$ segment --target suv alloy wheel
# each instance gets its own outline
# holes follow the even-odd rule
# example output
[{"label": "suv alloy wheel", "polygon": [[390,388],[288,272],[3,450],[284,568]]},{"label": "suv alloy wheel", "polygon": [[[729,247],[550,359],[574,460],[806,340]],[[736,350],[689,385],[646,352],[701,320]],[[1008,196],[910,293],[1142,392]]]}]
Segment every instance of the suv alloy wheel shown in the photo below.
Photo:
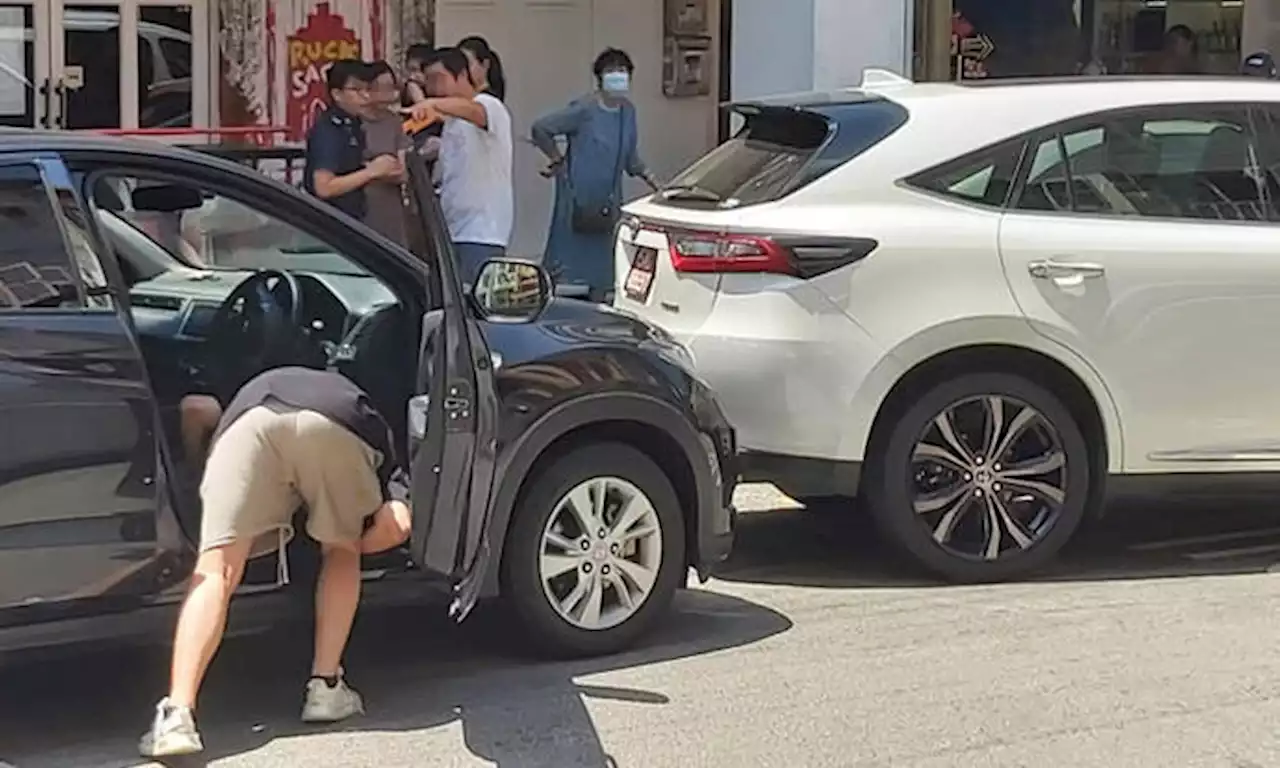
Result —
[{"label": "suv alloy wheel", "polygon": [[957,377],[926,390],[888,426],[889,434],[870,458],[866,486],[872,514],[888,536],[927,569],[951,581],[966,582],[1006,579],[1033,570],[1054,557],[1080,526],[1090,493],[1090,455],[1081,430],[1067,407],[1049,391],[1021,377],[1002,373],[979,373]]}]

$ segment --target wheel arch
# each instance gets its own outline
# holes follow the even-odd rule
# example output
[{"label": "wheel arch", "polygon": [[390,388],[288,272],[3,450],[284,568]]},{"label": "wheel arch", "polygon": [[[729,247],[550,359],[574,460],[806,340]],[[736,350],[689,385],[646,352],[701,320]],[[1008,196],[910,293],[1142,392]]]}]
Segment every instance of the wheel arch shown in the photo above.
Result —
[{"label": "wheel arch", "polygon": [[493,557],[486,573],[482,596],[499,594],[502,558],[515,509],[526,487],[546,467],[567,453],[585,444],[604,441],[622,443],[642,452],[662,469],[671,481],[680,502],[686,537],[686,566],[697,561],[698,526],[705,492],[699,485],[694,466],[700,449],[694,429],[680,412],[670,405],[649,396],[630,393],[604,393],[583,397],[561,404],[544,415],[507,449],[505,459],[499,461],[489,529]]},{"label": "wheel arch", "polygon": [[1063,397],[1057,386],[1084,392],[1080,402],[1090,404],[1088,411],[1099,425],[1098,433],[1105,446],[1105,463],[1098,468],[1112,474],[1122,472],[1124,456],[1122,423],[1117,405],[1100,375],[1089,363],[1070,350],[1038,334],[1022,317],[978,317],[939,325],[905,339],[891,348],[863,381],[847,411],[847,430],[838,455],[864,462],[871,449],[873,434],[896,398],[918,386],[931,374],[988,370],[1022,372]]}]

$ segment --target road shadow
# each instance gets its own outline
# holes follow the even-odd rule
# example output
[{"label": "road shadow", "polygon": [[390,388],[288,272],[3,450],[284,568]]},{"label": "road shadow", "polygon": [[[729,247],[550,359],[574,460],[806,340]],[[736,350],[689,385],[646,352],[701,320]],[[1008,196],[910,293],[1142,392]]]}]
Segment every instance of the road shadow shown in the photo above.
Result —
[{"label": "road shadow", "polygon": [[[1263,497],[1182,496],[1175,498],[1128,499],[1109,508],[1105,516],[1084,526],[1055,562],[1027,581],[1083,581],[1170,578],[1218,574],[1263,572],[1280,560],[1280,504]],[[813,510],[798,506],[749,512],[740,516],[733,554],[716,572],[717,579],[734,582],[830,588],[893,588],[943,586],[943,582],[921,571],[882,536],[868,516],[852,505],[825,504]]]},{"label": "road shadow", "polygon": [[[412,732],[459,723],[465,744],[474,755],[501,767],[600,768],[616,765],[603,747],[587,707],[587,699],[606,699],[641,706],[662,706],[670,702],[665,692],[611,686],[579,678],[640,665],[664,662],[751,644],[789,630],[791,623],[783,614],[738,598],[695,589],[680,591],[672,617],[634,650],[607,658],[541,663],[513,654],[513,639],[520,635],[497,610],[481,610],[460,627],[423,608],[380,608],[360,615],[347,659],[348,678],[366,696],[367,715],[327,728],[303,726],[297,719],[310,652],[309,627],[290,626],[266,635],[229,639],[215,661],[200,706],[200,724],[207,751],[199,758],[168,762],[173,767],[200,766],[223,757],[250,753],[279,738],[325,732]],[[77,765],[137,766],[136,744],[158,692],[164,689],[168,658],[167,649],[133,647],[0,669],[0,758],[19,768]]]}]

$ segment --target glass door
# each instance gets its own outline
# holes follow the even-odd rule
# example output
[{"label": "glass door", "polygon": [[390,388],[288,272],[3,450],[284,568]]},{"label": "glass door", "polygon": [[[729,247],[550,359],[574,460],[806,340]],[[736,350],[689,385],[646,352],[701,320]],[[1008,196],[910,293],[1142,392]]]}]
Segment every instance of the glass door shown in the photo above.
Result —
[{"label": "glass door", "polygon": [[30,128],[45,127],[52,108],[53,95],[49,79],[50,46],[48,29],[49,15],[41,0],[1,0],[0,5],[0,126]]},{"label": "glass door", "polygon": [[74,130],[122,128],[124,112],[122,66],[123,55],[122,3],[117,0],[53,0],[55,34],[52,41],[52,72],[57,99],[55,127]]},{"label": "glass door", "polygon": [[173,131],[207,124],[209,96],[208,0],[38,0],[51,4],[49,56],[49,76],[54,94],[51,127],[79,130],[123,130],[190,142],[191,135],[172,135]]}]

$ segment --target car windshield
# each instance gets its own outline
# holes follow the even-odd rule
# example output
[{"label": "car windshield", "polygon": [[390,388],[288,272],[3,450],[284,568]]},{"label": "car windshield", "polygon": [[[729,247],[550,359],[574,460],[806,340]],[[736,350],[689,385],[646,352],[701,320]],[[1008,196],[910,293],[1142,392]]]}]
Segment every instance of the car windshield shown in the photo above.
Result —
[{"label": "car windshield", "polygon": [[259,212],[228,198],[214,195],[206,196],[201,207],[175,211],[136,210],[131,206],[118,208],[113,215],[167,254],[175,264],[202,270],[288,270],[354,276],[369,276],[369,272],[345,255],[291,225]]}]

